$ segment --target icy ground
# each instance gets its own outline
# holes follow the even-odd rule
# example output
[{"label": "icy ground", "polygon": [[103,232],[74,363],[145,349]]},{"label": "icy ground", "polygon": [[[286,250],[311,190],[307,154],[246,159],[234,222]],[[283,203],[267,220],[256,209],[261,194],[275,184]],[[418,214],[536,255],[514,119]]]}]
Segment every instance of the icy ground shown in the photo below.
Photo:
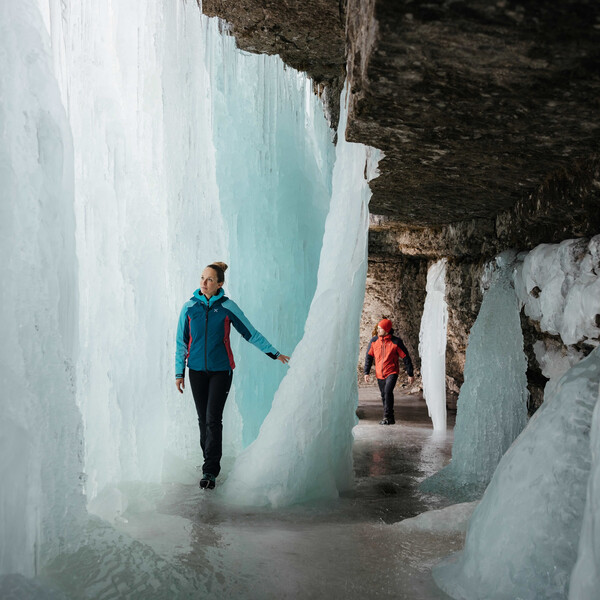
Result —
[{"label": "icy ground", "polygon": [[90,525],[88,533],[93,544],[71,555],[58,557],[49,567],[41,586],[61,589],[68,598],[178,598],[201,597],[208,591],[211,598],[277,599],[286,598],[404,598],[414,600],[434,600],[448,597],[435,586],[430,574],[431,566],[445,555],[462,548],[463,534],[450,532],[436,533],[420,528],[404,528],[396,522],[448,504],[447,499],[418,493],[417,482],[440,469],[450,458],[453,424],[449,415],[450,432],[434,435],[423,398],[396,395],[398,425],[387,427],[378,426],[381,409],[376,387],[360,389],[359,424],[354,430],[355,490],[334,501],[307,504],[284,509],[245,509],[224,505],[217,493],[202,492],[194,485],[122,487],[130,505],[113,530],[99,521]]}]

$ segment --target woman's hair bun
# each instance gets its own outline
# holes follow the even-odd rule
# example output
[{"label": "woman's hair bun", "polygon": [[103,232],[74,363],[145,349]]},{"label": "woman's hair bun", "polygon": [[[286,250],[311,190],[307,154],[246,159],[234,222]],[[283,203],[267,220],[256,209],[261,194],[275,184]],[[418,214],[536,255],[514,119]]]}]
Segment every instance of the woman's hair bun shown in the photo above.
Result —
[{"label": "woman's hair bun", "polygon": [[214,262],[211,264],[213,264],[219,267],[224,271],[225,271],[228,269],[228,265],[226,263],[222,262]]}]

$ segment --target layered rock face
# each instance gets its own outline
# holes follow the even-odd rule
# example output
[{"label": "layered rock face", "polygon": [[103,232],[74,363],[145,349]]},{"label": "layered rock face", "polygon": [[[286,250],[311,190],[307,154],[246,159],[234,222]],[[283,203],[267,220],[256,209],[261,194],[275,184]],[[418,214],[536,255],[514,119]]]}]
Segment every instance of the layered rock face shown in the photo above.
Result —
[{"label": "layered rock face", "polygon": [[[418,336],[428,265],[442,257],[448,257],[446,290],[449,312],[447,366],[451,389],[460,387],[468,334],[482,301],[479,279],[484,263],[504,249],[528,250],[541,243],[556,243],[569,238],[591,236],[600,232],[600,3],[591,0],[525,1],[448,0],[434,3],[420,0],[320,0],[275,2],[268,0],[203,0],[203,11],[227,19],[241,49],[278,54],[290,65],[305,71],[315,80],[315,90],[324,96],[335,124],[336,101],[345,70],[351,91],[346,138],[382,149],[386,156],[379,164],[380,176],[371,182],[373,223],[370,231],[367,291],[361,333],[362,353],[375,323],[384,315],[391,317],[418,365]],[[542,335],[524,318],[525,335],[530,363],[529,381],[535,405],[545,382],[530,347]]]}]

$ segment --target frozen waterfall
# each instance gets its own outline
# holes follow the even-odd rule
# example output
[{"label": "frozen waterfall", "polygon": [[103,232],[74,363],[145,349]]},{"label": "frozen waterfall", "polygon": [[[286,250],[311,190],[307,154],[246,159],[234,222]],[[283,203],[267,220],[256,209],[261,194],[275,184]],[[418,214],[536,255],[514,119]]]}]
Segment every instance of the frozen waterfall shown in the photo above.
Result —
[{"label": "frozen waterfall", "polygon": [[419,340],[419,354],[421,358],[421,371],[423,383],[423,394],[426,400],[434,431],[446,431],[446,384],[445,373],[447,324],[448,316],[445,296],[446,259],[442,259],[429,267],[427,275],[426,296],[421,324]]},{"label": "frozen waterfall", "polygon": [[223,494],[232,503],[280,506],[318,497],[333,497],[352,486],[352,428],[356,422],[357,390],[355,357],[358,353],[358,330],[365,287],[367,263],[368,205],[371,194],[367,181],[375,175],[379,153],[362,145],[345,142],[346,106],[343,97],[342,102],[330,213],[327,219],[316,292],[310,308],[303,338],[293,355],[289,372],[276,393],[272,409],[265,421],[255,442],[240,455],[223,488]]},{"label": "frozen waterfall", "polygon": [[[471,521],[464,551],[450,558],[434,572],[437,583],[454,598],[470,600],[484,596],[509,599],[566,598],[586,600],[596,598],[600,578],[597,559],[600,554],[599,538],[597,534],[599,439],[600,354],[598,347],[584,360],[585,346],[597,346],[598,273],[600,235],[590,239],[568,240],[556,245],[544,244],[519,257],[514,270],[515,289],[526,314],[538,322],[543,330],[560,335],[565,346],[554,340],[539,340],[533,348],[544,375],[550,378],[545,388],[544,403],[502,459]],[[579,348],[571,346],[580,341]]]},{"label": "frozen waterfall", "polygon": [[[312,89],[313,84],[305,75],[285,67],[278,57],[246,54],[236,50],[234,38],[219,34],[217,20],[210,20],[204,24],[212,101],[216,172],[220,209],[229,237],[227,248],[231,260],[226,289],[241,305],[255,326],[284,353],[290,355],[303,335],[304,325],[315,290],[324,230],[332,191],[332,175],[335,153],[332,136],[321,106]],[[235,399],[242,421],[242,445],[246,446],[254,440],[267,413],[286,369],[272,366],[260,352],[238,337],[232,338],[237,367],[234,379]]]},{"label": "frozen waterfall", "polygon": [[[455,599],[495,598],[499,600],[519,598],[526,600],[565,598],[568,591],[569,577],[575,563],[590,470],[590,424],[594,407],[598,401],[600,381],[600,349],[596,349],[585,359],[573,366],[561,379],[532,418],[529,424],[502,459],[484,496],[470,522],[464,550],[434,570],[435,582]],[[597,566],[586,565],[593,555],[582,558],[575,585],[584,590],[588,584],[586,574],[597,573]],[[593,511],[593,497],[588,510],[588,524]],[[588,595],[574,595],[576,599],[593,598]],[[584,539],[582,543],[584,550],[589,542]]]},{"label": "frozen waterfall", "polygon": [[519,315],[520,307],[513,284],[514,253],[507,252],[499,256],[488,271],[490,285],[484,296],[480,311],[470,333],[466,355],[465,380],[459,395],[451,463],[439,472],[422,483],[421,487],[423,491],[444,493],[458,500],[478,499],[489,482],[500,459],[527,423],[527,402],[526,359],[523,349],[523,340]]},{"label": "frozen waterfall", "polygon": [[77,351],[77,318],[78,306],[73,197],[73,151],[71,134],[48,52],[48,36],[38,8],[29,1],[20,3],[2,2],[0,6],[0,114],[3,142],[0,146],[0,253],[2,257],[0,264],[0,328],[2,332],[0,357],[0,573],[34,574],[41,558],[58,551],[64,542],[61,536],[72,520],[83,514],[81,445],[82,422],[75,400],[75,363]]},{"label": "frozen waterfall", "polygon": [[[9,199],[2,202],[2,288],[2,343],[1,504],[0,574],[14,572],[31,575],[60,550],[58,543],[74,544],[85,529],[85,507],[111,521],[127,508],[126,481],[196,483],[200,453],[196,414],[189,390],[182,398],[175,392],[173,365],[175,326],[180,307],[197,286],[202,266],[219,259],[229,262],[227,290],[257,327],[287,354],[304,338],[303,359],[294,354],[293,371],[324,350],[313,334],[303,334],[309,307],[329,296],[328,310],[336,317],[347,356],[356,348],[365,264],[366,217],[365,148],[335,163],[355,188],[337,188],[357,200],[349,220],[331,221],[324,249],[325,222],[332,196],[335,148],[323,108],[306,76],[286,67],[277,57],[250,56],[235,49],[235,39],[221,34],[219,22],[203,17],[195,2],[26,1],[1,3],[0,20],[2,50],[0,112],[6,143],[0,151],[2,185]],[[226,450],[233,455],[255,438],[286,370],[244,343],[235,348],[239,366],[226,414]],[[329,382],[333,400],[330,410],[346,411],[329,443],[339,488],[347,486],[355,393],[352,374],[342,384]],[[355,253],[345,280],[333,271]],[[318,275],[332,282],[314,299]],[[91,526],[107,544],[114,544],[111,532]],[[71,521],[72,540],[59,535]],[[287,406],[306,400],[297,395]],[[339,379],[348,369],[340,364]]]}]

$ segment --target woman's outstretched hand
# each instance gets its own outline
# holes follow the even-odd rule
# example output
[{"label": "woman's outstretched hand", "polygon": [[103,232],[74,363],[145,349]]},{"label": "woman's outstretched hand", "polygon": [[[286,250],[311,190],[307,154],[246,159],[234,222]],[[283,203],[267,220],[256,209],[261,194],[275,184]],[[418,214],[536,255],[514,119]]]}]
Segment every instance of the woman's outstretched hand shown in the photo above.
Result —
[{"label": "woman's outstretched hand", "polygon": [[277,357],[277,361],[278,360],[284,364],[286,364],[289,362],[290,358],[291,357],[281,354]]},{"label": "woman's outstretched hand", "polygon": [[183,394],[184,389],[185,387],[184,378],[180,378],[176,379],[176,386],[179,392]]}]

